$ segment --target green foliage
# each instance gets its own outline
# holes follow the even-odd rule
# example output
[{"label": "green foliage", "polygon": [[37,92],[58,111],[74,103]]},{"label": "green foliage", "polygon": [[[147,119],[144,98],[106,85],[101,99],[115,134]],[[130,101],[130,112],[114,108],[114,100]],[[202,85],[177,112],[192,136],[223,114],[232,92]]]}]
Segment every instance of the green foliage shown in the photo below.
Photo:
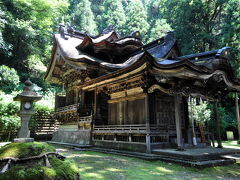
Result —
[{"label": "green foliage", "polygon": [[121,1],[111,0],[106,0],[103,3],[103,7],[105,8],[101,10],[103,11],[102,18],[102,22],[100,25],[102,30],[108,26],[111,25],[115,25],[117,31],[122,32],[124,31],[125,24],[126,22],[126,18],[125,13],[123,8],[122,3]]},{"label": "green foliage", "polygon": [[[45,82],[43,78],[44,74],[37,73],[36,76],[32,75],[33,74],[24,73],[20,73],[21,81],[21,82],[25,82],[28,78],[32,81],[34,87],[34,91],[35,91],[40,94],[46,96],[44,95],[48,96],[48,94],[53,94],[60,91],[61,87],[60,89],[59,86],[47,83],[48,82]],[[23,83],[21,83],[19,88],[17,89],[22,90],[23,86],[24,86]]]},{"label": "green foliage", "polygon": [[[218,109],[220,124],[221,133],[224,137],[227,128],[236,128],[237,126],[237,124],[234,110],[225,108],[227,107],[219,106]],[[214,114],[213,107],[212,105],[210,106],[211,110],[211,118],[209,122],[208,121],[208,126],[210,131],[216,133],[216,122],[214,118]]]},{"label": "green foliage", "polygon": [[198,105],[191,104],[191,109],[190,113],[192,113],[192,117],[196,122],[196,123],[204,125],[206,121],[207,122],[210,121],[211,114],[211,110],[209,109],[208,104],[207,102],[202,102]]},{"label": "green foliage", "polygon": [[12,101],[13,96],[11,95],[7,95],[4,93],[0,91],[0,131],[3,130],[9,131],[17,129],[20,125],[20,119],[17,115],[17,113],[19,109],[19,103],[15,102]]},{"label": "green foliage", "polygon": [[148,41],[150,42],[157,39],[162,37],[166,35],[168,33],[166,32],[172,31],[172,29],[168,23],[167,23],[165,19],[158,19],[154,22],[153,27],[150,32],[150,39]]},{"label": "green foliage", "polygon": [[126,28],[126,33],[132,33],[130,32],[140,31],[144,39],[146,38],[145,35],[148,31],[149,29],[149,25],[147,21],[147,14],[145,9],[141,1],[139,0],[132,0],[128,5],[126,8],[126,12],[127,20],[125,28]]},{"label": "green foliage", "polygon": [[2,5],[6,10],[6,21],[3,31],[3,37],[7,43],[12,44],[12,56],[8,57],[0,53],[0,58],[2,59],[2,63],[4,63],[19,70],[26,71],[28,70],[28,60],[31,55],[38,57],[38,61],[44,62],[43,58],[48,58],[44,55],[48,55],[45,51],[51,43],[51,39],[52,37],[51,33],[55,28],[56,23],[60,22],[62,16],[65,12],[68,6],[67,0],[3,0]]},{"label": "green foliage", "polygon": [[96,24],[94,20],[94,16],[91,9],[91,2],[88,0],[80,0],[82,1],[71,0],[72,8],[71,10],[70,8],[70,16],[72,20],[72,24],[75,25],[78,30],[85,31],[91,34],[97,34],[97,28]]},{"label": "green foliage", "polygon": [[6,93],[10,93],[15,90],[18,86],[19,81],[19,77],[17,73],[14,68],[9,68],[9,67],[5,65],[1,65],[3,66],[0,66],[0,84],[1,90],[2,90]]},{"label": "green foliage", "polygon": [[227,46],[231,47],[231,51],[232,59],[235,61],[231,61],[232,64],[237,73],[238,76],[240,76],[240,65],[239,67],[240,61],[240,35],[240,1],[238,0],[229,0],[229,1],[226,7],[226,13],[223,19],[223,25],[220,38],[221,45],[223,46],[227,45]]},{"label": "green foliage", "polygon": [[5,54],[3,55],[10,56],[11,54],[11,52],[10,51],[12,47],[11,44],[9,44],[3,39],[2,32],[4,28],[6,23],[6,18],[5,20],[6,13],[3,7],[2,8],[2,4],[0,4],[0,53]]}]

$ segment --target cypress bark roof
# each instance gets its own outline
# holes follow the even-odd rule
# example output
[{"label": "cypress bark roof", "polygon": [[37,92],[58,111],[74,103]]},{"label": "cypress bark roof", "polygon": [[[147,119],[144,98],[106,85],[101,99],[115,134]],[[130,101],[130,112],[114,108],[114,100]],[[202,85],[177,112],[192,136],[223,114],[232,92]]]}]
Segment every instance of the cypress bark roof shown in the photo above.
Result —
[{"label": "cypress bark roof", "polygon": [[[187,78],[188,71],[190,71],[205,77],[210,77],[215,74],[222,74],[227,81],[233,86],[235,90],[240,90],[239,81],[235,76],[229,62],[229,48],[227,47],[211,51],[200,53],[182,56],[178,47],[176,38],[172,32],[169,33],[165,36],[145,45],[142,42],[138,32],[130,36],[120,37],[116,32],[112,30],[95,37],[85,33],[81,33],[70,28],[60,27],[60,33],[54,35],[54,42],[51,61],[46,74],[45,79],[50,81],[55,75],[54,73],[58,72],[56,69],[60,67],[64,63],[76,69],[83,70],[94,67],[106,70],[107,74],[100,77],[96,77],[92,82],[99,80],[103,81],[104,79],[112,77],[121,72],[133,71],[137,64],[149,63],[152,67],[158,71],[167,72],[166,70],[176,70],[180,68],[184,68],[181,77]],[[59,63],[57,57],[61,57],[63,62]]]}]

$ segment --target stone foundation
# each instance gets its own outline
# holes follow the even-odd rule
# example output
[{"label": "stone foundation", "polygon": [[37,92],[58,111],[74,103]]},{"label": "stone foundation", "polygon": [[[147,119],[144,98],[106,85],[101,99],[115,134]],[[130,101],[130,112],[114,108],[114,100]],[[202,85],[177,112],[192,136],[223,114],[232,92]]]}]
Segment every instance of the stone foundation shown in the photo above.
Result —
[{"label": "stone foundation", "polygon": [[127,142],[123,142],[107,141],[93,140],[92,143],[94,145],[97,147],[107,148],[111,149],[124,150],[131,151],[142,152],[146,152],[147,149],[146,144],[142,143],[138,143],[130,142],[132,143]]},{"label": "stone foundation", "polygon": [[86,145],[90,144],[90,142],[91,134],[90,136],[91,131],[89,130],[79,130],[76,125],[72,125],[70,126],[64,125],[59,128],[59,130],[53,133],[52,141],[66,143],[78,144],[82,145]]}]

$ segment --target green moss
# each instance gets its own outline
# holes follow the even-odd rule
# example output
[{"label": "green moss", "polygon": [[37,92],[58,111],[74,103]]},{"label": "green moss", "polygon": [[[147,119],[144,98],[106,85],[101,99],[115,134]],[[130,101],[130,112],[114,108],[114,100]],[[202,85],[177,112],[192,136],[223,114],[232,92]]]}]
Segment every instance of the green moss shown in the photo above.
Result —
[{"label": "green moss", "polygon": [[32,168],[24,166],[15,166],[11,168],[5,173],[0,176],[0,180],[14,179],[19,180],[35,180],[44,179],[44,171],[43,167],[40,166],[36,166]]},{"label": "green moss", "polygon": [[[8,180],[12,179],[17,180],[44,180],[65,179],[72,180],[79,179],[77,166],[71,161],[67,160],[63,161],[56,158],[57,157],[48,158],[52,167],[50,168],[36,164],[22,166],[16,165],[18,166],[13,166],[6,172],[0,176],[0,180]],[[0,158],[13,157],[17,158],[21,158],[39,155],[48,152],[56,152],[55,148],[46,143],[38,142],[32,142],[28,143],[13,143],[3,146],[0,150]]]},{"label": "green moss", "polygon": [[69,149],[62,154],[66,156],[75,161],[79,169],[81,176],[82,180],[102,179],[107,180],[133,179],[140,180],[155,180],[153,179],[162,180],[184,180],[188,179],[201,180],[232,179],[239,179],[240,175],[240,162],[232,165],[212,167],[204,169],[200,169],[188,167],[184,167],[180,165],[172,163],[168,163],[160,161],[148,161],[136,158],[102,153],[87,151],[76,151]]},{"label": "green moss", "polygon": [[66,160],[64,161],[60,160],[56,158],[49,158],[51,166],[52,164],[52,169],[44,166],[34,165],[36,166],[14,166],[8,170],[8,171],[1,175],[0,176],[0,180],[8,180],[12,179],[17,180],[49,180],[62,179],[75,180],[79,179],[78,170],[77,166],[71,161]]},{"label": "green moss", "polygon": [[62,177],[64,179],[73,180],[77,178],[78,176],[78,168],[74,162],[75,161],[65,160],[63,164],[63,161],[56,158],[51,158],[50,161],[51,166],[52,164],[53,169],[55,169],[57,176]]},{"label": "green moss", "polygon": [[17,158],[22,158],[26,157],[35,156],[48,152],[55,152],[56,150],[54,147],[46,143],[40,142],[30,142],[26,143],[11,143],[4,146],[0,148],[0,158],[12,157]]}]

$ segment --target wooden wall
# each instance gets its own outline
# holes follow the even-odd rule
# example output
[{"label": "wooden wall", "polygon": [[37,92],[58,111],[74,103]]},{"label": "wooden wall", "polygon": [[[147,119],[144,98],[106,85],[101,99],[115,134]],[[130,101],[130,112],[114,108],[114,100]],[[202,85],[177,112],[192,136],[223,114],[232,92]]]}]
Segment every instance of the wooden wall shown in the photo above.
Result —
[{"label": "wooden wall", "polygon": [[137,124],[144,124],[145,122],[146,115],[145,114],[145,101],[143,97],[142,99],[128,100],[113,103],[109,103],[109,115],[108,124],[112,125]]},{"label": "wooden wall", "polygon": [[[174,100],[174,96],[169,96],[171,95],[164,94],[158,91],[155,92],[149,95],[149,102],[150,120],[150,124],[156,124],[160,126],[163,125],[169,125],[173,127],[175,126],[175,113]],[[186,117],[185,117],[187,113],[185,109],[187,108],[186,103],[185,104],[186,99],[184,98],[182,98],[182,100],[180,104],[181,108],[181,114],[182,126],[184,126]]]}]

